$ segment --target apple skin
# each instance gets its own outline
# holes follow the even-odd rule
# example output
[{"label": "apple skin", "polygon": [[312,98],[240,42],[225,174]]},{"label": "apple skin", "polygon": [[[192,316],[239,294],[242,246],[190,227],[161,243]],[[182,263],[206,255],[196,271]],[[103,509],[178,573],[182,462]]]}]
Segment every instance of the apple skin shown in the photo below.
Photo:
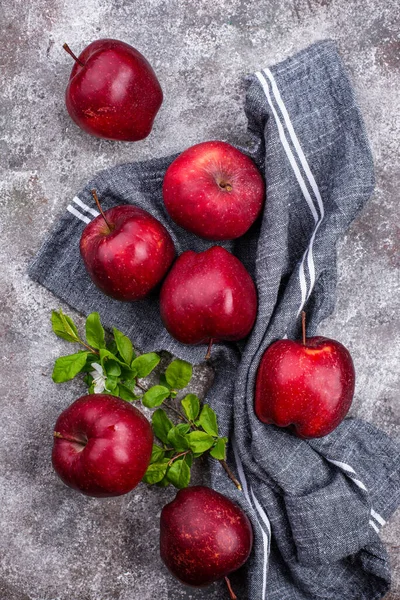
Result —
[{"label": "apple skin", "polygon": [[121,205],[108,210],[104,213],[112,231],[108,227],[101,214],[86,226],[82,233],[80,244],[80,252],[86,268],[93,281],[105,294],[122,301],[133,301],[142,299],[164,278],[175,257],[175,248],[171,237],[163,225],[145,210],[131,205]]},{"label": "apple skin", "polygon": [[249,273],[237,258],[220,246],[213,246],[203,252],[186,251],[179,256],[165,280],[161,289],[160,300],[161,317],[166,328],[173,337],[184,344],[203,344],[211,341],[237,341],[247,336],[253,327],[257,312],[257,294],[255,285]]},{"label": "apple skin", "polygon": [[55,438],[52,455],[53,468],[65,484],[88,496],[101,497],[118,496],[130,492],[142,479],[150,461],[153,442],[153,434],[150,424],[143,414],[128,402],[107,394],[91,394],[79,398],[60,414],[55,426],[55,432],[68,439]]},{"label": "apple skin", "polygon": [[93,42],[86,47],[78,58],[84,66],[75,61],[66,90],[66,104],[69,115],[80,128],[94,136],[111,140],[128,141],[136,141],[144,139],[149,135],[156,115],[162,103],[163,95],[159,82],[150,64],[140,52],[124,42],[112,39],[102,39]]},{"label": "apple skin", "polygon": [[265,186],[260,173],[251,159],[229,144],[221,141],[208,141],[191,147],[178,156],[166,171],[163,186],[163,195],[165,206],[172,219],[183,228],[201,237],[215,241],[234,239],[243,235],[259,216],[263,206],[265,194]]},{"label": "apple skin", "polygon": [[255,413],[262,422],[283,427],[291,426],[300,438],[315,438],[325,436],[335,429],[347,414],[353,398],[355,383],[355,371],[350,353],[341,343],[325,337],[317,336],[306,339],[306,343],[290,340],[278,340],[268,347],[262,357],[257,373],[255,395]]},{"label": "apple skin", "polygon": [[249,519],[239,507],[226,497],[210,488],[202,486],[193,486],[179,491],[174,500],[162,509],[160,523],[160,554],[163,561],[172,574],[184,584],[194,586],[206,586],[226,576],[239,568],[246,562],[252,549],[253,533]]}]

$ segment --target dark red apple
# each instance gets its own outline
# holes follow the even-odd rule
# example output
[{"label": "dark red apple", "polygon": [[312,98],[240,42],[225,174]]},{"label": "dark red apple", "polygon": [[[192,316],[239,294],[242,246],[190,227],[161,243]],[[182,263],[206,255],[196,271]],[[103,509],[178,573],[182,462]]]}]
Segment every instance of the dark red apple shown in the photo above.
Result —
[{"label": "dark red apple", "polygon": [[234,147],[227,143],[219,141],[208,141],[194,146],[183,152],[167,169],[163,184],[163,195],[165,206],[172,219],[182,227],[201,237],[212,240],[226,240],[240,237],[250,228],[262,210],[265,192],[263,179],[252,160]]},{"label": "dark red apple", "polygon": [[163,561],[172,574],[185,584],[193,586],[205,586],[228,575],[242,566],[248,558],[252,548],[253,536],[251,525],[245,513],[235,504],[225,496],[207,487],[197,486],[180,490],[173,501],[162,509],[160,523],[160,553]]},{"label": "dark red apple", "polygon": [[345,417],[351,405],[355,384],[355,374],[353,362],[349,352],[340,342],[323,337],[310,337],[301,342],[286,339],[276,341],[264,352],[257,373],[255,396],[255,413],[262,422],[284,427],[291,426],[299,437],[308,438],[322,437],[334,430]]},{"label": "dark red apple", "polygon": [[131,301],[142,299],[164,278],[175,256],[175,248],[171,237],[163,225],[145,210],[131,205],[120,205],[106,211],[88,224],[83,231],[80,242],[80,251],[86,268],[94,283],[106,294],[118,300]]},{"label": "dark red apple", "polygon": [[161,87],[151,66],[144,56],[133,47],[121,41],[110,39],[100,39],[88,45],[77,58],[66,44],[64,47],[75,60],[66,91],[66,107],[73,121],[82,129],[91,135],[112,140],[131,141],[141,140],[149,135],[156,115],[161,105],[163,98]]},{"label": "dark red apple", "polygon": [[55,426],[52,459],[54,469],[65,484],[89,496],[102,497],[122,495],[132,490],[142,479],[150,461],[153,441],[153,434],[149,422],[141,412],[129,403],[114,396],[103,394],[93,394],[81,397],[60,414]]},{"label": "dark red apple", "polygon": [[165,280],[161,289],[160,302],[161,317],[166,328],[173,337],[184,344],[204,344],[213,341],[235,341],[246,337],[253,327],[257,312],[257,294],[255,285],[249,273],[238,259],[222,247],[214,246],[203,252],[186,251],[179,256]]}]

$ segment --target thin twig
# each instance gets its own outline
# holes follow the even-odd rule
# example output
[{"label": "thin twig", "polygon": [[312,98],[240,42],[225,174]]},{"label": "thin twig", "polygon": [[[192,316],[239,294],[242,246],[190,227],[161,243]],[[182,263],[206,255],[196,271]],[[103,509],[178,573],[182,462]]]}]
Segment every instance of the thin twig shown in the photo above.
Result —
[{"label": "thin twig", "polygon": [[227,464],[225,460],[219,460],[220,463],[228,475],[239,491],[242,491],[242,487],[240,483],[234,475]]},{"label": "thin twig", "polygon": [[145,392],[149,391],[147,390],[149,389],[143,386],[136,380],[135,385],[140,389]]},{"label": "thin twig", "polygon": [[96,350],[92,348],[88,345],[82,340],[79,339],[79,343],[89,350],[90,352],[95,354],[99,356],[99,352]]},{"label": "thin twig", "polygon": [[183,452],[171,458],[171,459],[168,464],[168,466],[170,466],[172,465],[174,461],[183,456],[187,455],[189,452],[189,450],[187,450]]},{"label": "thin twig", "polygon": [[165,407],[172,411],[182,420],[190,424],[190,421],[183,415],[173,406],[165,401],[164,400],[163,404]]}]

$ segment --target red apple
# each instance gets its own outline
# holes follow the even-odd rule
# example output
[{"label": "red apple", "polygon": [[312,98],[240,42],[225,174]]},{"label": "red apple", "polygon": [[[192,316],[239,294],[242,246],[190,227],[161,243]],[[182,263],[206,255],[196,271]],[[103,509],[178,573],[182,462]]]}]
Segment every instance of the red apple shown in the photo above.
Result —
[{"label": "red apple", "polygon": [[163,561],[172,574],[185,584],[193,586],[204,586],[224,577],[241,567],[248,558],[252,547],[253,537],[252,529],[248,518],[240,508],[225,496],[207,487],[197,486],[180,490],[173,501],[162,509],[160,523],[160,553]]},{"label": "red apple", "polygon": [[355,384],[355,373],[352,359],[347,349],[339,342],[323,337],[311,337],[303,341],[279,340],[267,348],[262,357],[257,374],[255,396],[255,413],[262,422],[284,427],[291,426],[300,438],[314,438],[324,436],[334,430],[345,417],[351,405]]},{"label": "red apple", "polygon": [[254,326],[257,310],[257,294],[255,285],[249,273],[238,259],[222,247],[214,246],[203,252],[186,251],[179,256],[163,284],[160,297],[161,316],[166,328],[173,337],[184,344],[202,344],[212,341],[235,341],[246,337]]},{"label": "red apple", "polygon": [[195,145],[182,153],[167,169],[163,184],[163,195],[165,206],[172,219],[182,227],[201,237],[212,240],[226,240],[240,237],[250,228],[260,213],[264,202],[264,182],[257,168],[250,158],[229,144],[221,141],[210,141]]},{"label": "red apple", "polygon": [[142,54],[131,46],[121,41],[110,39],[100,39],[88,45],[77,58],[66,44],[64,47],[75,60],[66,91],[66,106],[71,117],[78,126],[91,135],[112,140],[133,141],[141,140],[149,135],[156,115],[161,105],[163,98],[161,87],[151,66]]},{"label": "red apple", "polygon": [[89,496],[102,497],[122,495],[132,490],[142,479],[150,461],[153,442],[152,430],[148,421],[140,411],[127,402],[111,395],[101,394],[94,394],[81,397],[68,407],[59,417],[55,426],[52,459],[54,469],[65,484]]},{"label": "red apple", "polygon": [[88,224],[83,231],[80,242],[80,251],[86,268],[94,283],[106,294],[118,300],[131,301],[142,299],[161,281],[167,272],[175,256],[175,248],[171,237],[163,225],[145,210],[131,205],[120,205],[106,211]]}]

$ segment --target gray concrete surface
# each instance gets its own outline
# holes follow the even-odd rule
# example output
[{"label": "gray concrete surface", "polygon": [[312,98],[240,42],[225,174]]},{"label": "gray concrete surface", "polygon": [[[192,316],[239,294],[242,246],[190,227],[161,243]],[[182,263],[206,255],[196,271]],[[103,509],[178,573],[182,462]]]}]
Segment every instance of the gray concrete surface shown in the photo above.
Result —
[{"label": "gray concrete surface", "polygon": [[[201,0],[194,2],[179,0],[12,0],[1,4],[0,64],[2,76],[0,114],[1,224],[1,359],[0,480],[0,600],[149,600],[219,598],[226,596],[220,585],[196,592],[182,587],[169,576],[158,558],[157,514],[174,492],[140,487],[123,498],[102,501],[86,498],[67,489],[53,474],[50,462],[52,428],[58,413],[85,389],[79,382],[57,387],[50,378],[54,358],[65,351],[65,343],[52,335],[49,324],[50,310],[59,306],[57,299],[27,279],[26,268],[46,233],[65,208],[69,199],[97,170],[116,163],[172,153],[204,139],[245,140],[242,75],[278,61],[317,40],[329,37],[337,40],[355,86],[365,119],[376,163],[377,187],[372,199],[340,245],[337,309],[319,331],[341,340],[354,355],[358,379],[353,413],[373,422],[393,436],[400,437],[399,387],[400,339],[398,186],[400,50],[398,1],[350,0]],[[155,68],[165,92],[165,100],[150,138],[134,145],[101,141],[84,134],[70,120],[64,107],[64,91],[72,64],[61,47],[66,40],[77,53],[88,43],[100,37],[114,37],[129,42],[145,54]],[[400,599],[400,513],[382,529],[393,567],[393,588],[386,600]],[[208,376],[199,369],[198,386],[206,385]]]}]

